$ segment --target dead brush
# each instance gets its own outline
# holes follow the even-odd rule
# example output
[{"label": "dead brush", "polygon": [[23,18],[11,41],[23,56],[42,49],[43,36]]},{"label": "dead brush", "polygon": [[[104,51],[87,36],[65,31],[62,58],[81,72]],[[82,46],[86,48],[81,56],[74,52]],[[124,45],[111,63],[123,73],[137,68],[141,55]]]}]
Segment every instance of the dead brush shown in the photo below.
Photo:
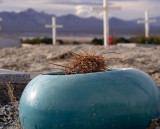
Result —
[{"label": "dead brush", "polygon": [[[102,72],[106,70],[110,69],[108,65],[108,61],[110,60],[117,59],[122,59],[120,58],[114,58],[104,59],[106,58],[102,55],[104,54],[97,55],[96,52],[92,53],[91,53],[84,51],[80,53],[79,54],[71,52],[73,56],[72,56],[70,61],[64,65],[61,65],[53,63],[48,63],[56,66],[60,66],[65,73],[63,74],[80,74],[89,73],[98,72]],[[108,52],[111,53],[116,53],[114,52]]]},{"label": "dead brush", "polygon": [[14,90],[13,86],[9,83],[6,83],[7,88],[8,92],[8,93],[5,94],[9,97],[9,98],[12,103],[12,105],[14,109],[13,114],[11,113],[9,113],[7,117],[9,117],[13,116],[15,120],[15,122],[13,126],[14,126],[14,129],[23,129],[20,123],[20,121],[18,113],[19,109],[19,105],[16,103],[15,102],[17,101],[15,96],[14,95]]}]

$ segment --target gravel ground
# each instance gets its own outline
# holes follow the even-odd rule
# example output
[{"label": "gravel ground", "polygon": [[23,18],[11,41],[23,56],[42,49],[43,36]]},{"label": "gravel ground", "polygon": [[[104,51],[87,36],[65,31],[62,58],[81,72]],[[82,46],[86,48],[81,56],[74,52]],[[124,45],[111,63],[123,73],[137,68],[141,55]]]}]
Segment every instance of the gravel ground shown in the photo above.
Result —
[{"label": "gravel ground", "polygon": [[19,102],[9,102],[9,103],[1,105],[0,106],[0,129],[21,129],[19,128],[20,126],[18,112],[18,108],[17,108],[19,104]]},{"label": "gravel ground", "polygon": [[[105,48],[102,46],[80,45],[58,45],[54,46],[48,45],[33,45],[35,46],[30,46],[19,48],[11,48],[1,49],[0,52],[0,68],[8,69],[13,70],[25,72],[34,72],[41,73],[57,71],[59,70],[57,67],[47,63],[51,62],[54,63],[64,64],[66,61],[72,54],[71,52],[75,52],[78,53],[83,50],[90,51],[96,51],[98,55],[99,54],[105,54],[103,55],[107,58],[106,59],[113,57],[118,57],[122,58],[123,61],[116,60],[108,61],[109,66],[112,68],[118,68],[122,67],[129,68],[136,68],[146,72],[151,75],[154,80],[158,82],[160,82],[160,66],[159,68],[160,62],[160,46],[153,46],[155,45],[148,47],[137,47],[115,46],[110,46],[109,48]],[[108,53],[106,52],[116,52],[119,54],[114,54]]]}]

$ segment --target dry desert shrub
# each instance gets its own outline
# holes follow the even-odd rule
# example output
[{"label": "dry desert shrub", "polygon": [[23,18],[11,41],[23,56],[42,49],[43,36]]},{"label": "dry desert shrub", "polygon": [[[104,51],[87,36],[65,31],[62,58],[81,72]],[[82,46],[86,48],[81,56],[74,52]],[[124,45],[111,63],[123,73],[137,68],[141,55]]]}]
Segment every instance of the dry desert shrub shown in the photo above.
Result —
[{"label": "dry desert shrub", "polygon": [[[82,74],[87,73],[102,72],[108,70],[109,70],[108,62],[109,60],[118,59],[122,59],[120,58],[113,58],[105,59],[105,57],[101,54],[97,55],[96,52],[92,53],[90,53],[86,51],[82,51],[81,53],[77,54],[72,52],[72,56],[70,61],[64,65],[61,65],[53,63],[48,63],[56,66],[59,66],[64,69],[60,69],[66,72],[63,74]],[[114,52],[108,52],[111,53],[116,53]]]},{"label": "dry desert shrub", "polygon": [[10,112],[7,117],[9,118],[9,117],[13,116],[15,120],[14,125],[14,127],[12,128],[17,129],[23,129],[20,123],[19,114],[18,115],[19,108],[19,104],[15,103],[17,102],[15,95],[14,97],[14,88],[11,84],[7,83],[6,85],[8,90],[8,93],[6,93],[8,97],[9,97],[11,102],[14,109],[13,113]]}]

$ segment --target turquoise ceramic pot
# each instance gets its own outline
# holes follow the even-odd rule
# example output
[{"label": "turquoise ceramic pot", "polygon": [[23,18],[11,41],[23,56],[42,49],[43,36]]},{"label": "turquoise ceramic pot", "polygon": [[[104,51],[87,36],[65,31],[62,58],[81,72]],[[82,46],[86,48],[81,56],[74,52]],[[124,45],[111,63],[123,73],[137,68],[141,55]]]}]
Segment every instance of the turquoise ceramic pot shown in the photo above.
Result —
[{"label": "turquoise ceramic pot", "polygon": [[44,75],[40,75],[34,79],[28,84],[23,93],[20,102],[20,109],[19,111],[21,123],[24,129],[145,129],[149,124],[151,119],[156,117],[159,113],[159,92],[152,78],[145,73],[139,70],[133,69],[114,69],[104,72],[93,73],[73,75],[56,75],[60,73],[51,73]]}]

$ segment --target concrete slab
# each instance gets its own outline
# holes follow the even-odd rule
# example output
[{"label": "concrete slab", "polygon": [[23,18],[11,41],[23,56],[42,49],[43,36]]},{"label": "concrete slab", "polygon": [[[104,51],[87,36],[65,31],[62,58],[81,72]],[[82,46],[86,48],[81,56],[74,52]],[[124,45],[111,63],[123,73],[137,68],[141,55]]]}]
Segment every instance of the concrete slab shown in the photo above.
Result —
[{"label": "concrete slab", "polygon": [[0,83],[28,83],[31,79],[30,78],[30,74],[22,72],[12,71],[13,70],[0,69]]},{"label": "concrete slab", "polygon": [[13,47],[21,47],[22,45],[20,39],[8,38],[2,38],[4,37],[0,38],[0,48],[4,48]]},{"label": "concrete slab", "polygon": [[156,47],[160,45],[146,44],[145,44],[131,43],[118,43],[117,46],[131,47],[147,47],[145,48]]}]

